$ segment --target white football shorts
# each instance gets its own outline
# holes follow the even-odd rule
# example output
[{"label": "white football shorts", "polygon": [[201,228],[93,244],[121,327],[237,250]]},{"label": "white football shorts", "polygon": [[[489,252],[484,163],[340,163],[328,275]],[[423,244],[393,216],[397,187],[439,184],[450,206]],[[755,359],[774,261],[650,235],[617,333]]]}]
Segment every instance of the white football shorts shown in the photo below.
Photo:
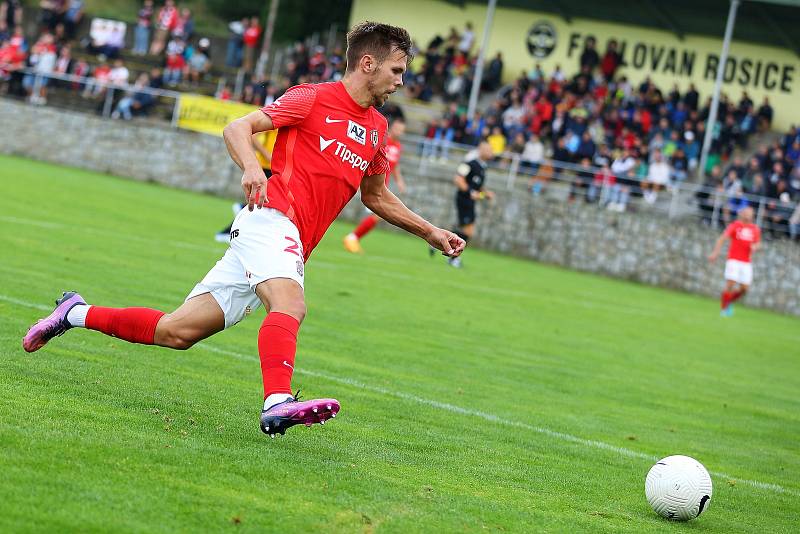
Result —
[{"label": "white football shorts", "polygon": [[187,296],[186,300],[210,292],[224,312],[226,329],[235,324],[263,304],[255,293],[255,286],[264,281],[277,278],[287,278],[295,281],[304,288],[304,269],[303,252],[298,229],[290,219],[280,211],[270,208],[255,209],[251,212],[245,207],[237,214],[232,225],[230,246],[223,256]]},{"label": "white football shorts", "polygon": [[752,263],[732,259],[728,259],[726,262],[724,275],[725,279],[741,284],[747,285],[751,285],[753,276]]}]

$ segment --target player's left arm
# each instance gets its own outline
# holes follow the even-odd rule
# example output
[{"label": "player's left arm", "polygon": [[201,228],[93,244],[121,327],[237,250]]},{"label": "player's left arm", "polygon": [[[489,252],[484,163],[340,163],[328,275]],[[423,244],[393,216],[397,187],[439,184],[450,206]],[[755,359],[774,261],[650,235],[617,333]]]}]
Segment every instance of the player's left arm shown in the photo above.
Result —
[{"label": "player's left arm", "polygon": [[453,257],[459,256],[463,251],[466,244],[464,240],[453,233],[435,226],[409,209],[385,185],[385,174],[372,174],[364,177],[361,183],[361,197],[363,204],[384,220],[423,239],[446,255]]},{"label": "player's left arm", "polygon": [[719,237],[716,242],[713,250],[708,257],[708,259],[711,263],[715,262],[718,257],[723,245],[730,237],[728,232],[726,229]]},{"label": "player's left arm", "polygon": [[487,188],[482,186],[480,189],[481,200],[484,199],[493,200],[495,197],[495,193]]},{"label": "player's left arm", "polygon": [[397,185],[398,191],[401,195],[405,193],[406,189],[406,184],[400,168],[400,164],[398,162],[395,166],[392,172],[394,178]]},{"label": "player's left arm", "polygon": [[756,238],[754,242],[752,243],[751,248],[751,252],[755,252],[761,249],[762,247],[761,237],[760,230],[757,229]]}]

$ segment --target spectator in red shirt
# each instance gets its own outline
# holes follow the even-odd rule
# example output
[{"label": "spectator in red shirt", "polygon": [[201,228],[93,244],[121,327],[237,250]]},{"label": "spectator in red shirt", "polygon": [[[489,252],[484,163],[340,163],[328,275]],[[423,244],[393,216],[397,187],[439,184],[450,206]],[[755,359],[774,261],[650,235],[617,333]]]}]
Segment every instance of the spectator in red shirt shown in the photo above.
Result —
[{"label": "spectator in red shirt", "polygon": [[258,16],[255,16],[250,19],[250,25],[244,30],[243,39],[244,50],[243,51],[243,66],[244,70],[249,72],[254,66],[255,57],[259,39],[261,35],[261,29]]},{"label": "spectator in red shirt", "polygon": [[215,96],[219,99],[225,101],[227,101],[231,99],[232,94],[229,86],[227,85],[223,85],[223,87],[217,92]]},{"label": "spectator in red shirt", "polygon": [[101,64],[94,69],[93,75],[87,83],[82,96],[85,98],[100,98],[106,93],[106,87],[105,83],[109,83],[111,68],[104,57],[101,62]]},{"label": "spectator in red shirt", "polygon": [[617,49],[618,45],[617,41],[612,39],[608,42],[606,51],[601,62],[600,69],[607,83],[612,81],[617,69],[622,63],[622,58]]},{"label": "spectator in red shirt", "polygon": [[594,176],[593,180],[589,187],[587,194],[587,202],[593,202],[598,199],[598,194],[602,193],[601,203],[604,204],[608,195],[608,190],[616,184],[616,178],[611,171],[609,165],[605,164]]},{"label": "spectator in red shirt", "polygon": [[[17,42],[10,40],[4,43],[0,40],[0,87],[7,85],[8,93],[14,93],[20,91],[22,76],[21,70],[25,68],[25,63],[27,56],[22,46]],[[16,79],[16,91],[13,83]]]},{"label": "spectator in red shirt", "polygon": [[178,38],[174,38],[169,43],[167,47],[167,54],[164,72],[164,83],[172,87],[181,82],[182,72],[186,65],[185,56],[184,58],[185,45],[182,39]]},{"label": "spectator in red shirt", "polygon": [[739,211],[738,220],[730,224],[719,237],[712,252],[709,256],[710,263],[715,262],[726,240],[731,241],[725,268],[725,288],[721,295],[721,315],[729,317],[733,312],[732,303],[746,294],[752,282],[753,273],[751,259],[752,252],[757,251],[760,247],[761,233],[759,227],[753,224],[754,214],[752,207],[745,207]]}]

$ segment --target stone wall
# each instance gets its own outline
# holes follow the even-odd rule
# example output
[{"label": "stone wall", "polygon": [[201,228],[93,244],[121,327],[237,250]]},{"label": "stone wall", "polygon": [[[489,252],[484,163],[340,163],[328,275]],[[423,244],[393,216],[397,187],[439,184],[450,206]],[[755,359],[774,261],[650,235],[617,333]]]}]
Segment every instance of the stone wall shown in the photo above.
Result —
[{"label": "stone wall", "polygon": [[[522,190],[506,191],[498,186],[496,201],[479,203],[476,246],[573,269],[710,296],[718,296],[723,284],[724,257],[711,266],[707,259],[720,232],[699,224],[696,218],[673,222],[663,215],[648,213],[614,213],[581,203],[569,204],[559,197],[534,197]],[[763,249],[754,255],[754,283],[746,304],[800,316],[800,244],[778,240],[765,242]],[[411,209],[438,225],[451,229],[456,219],[452,176],[414,178],[413,167],[404,171],[409,187],[404,199]],[[354,220],[363,214],[363,207],[354,200],[345,210],[343,217]]]},{"label": "stone wall", "polygon": [[106,120],[100,117],[48,107],[38,107],[0,97],[0,152],[147,181],[157,182],[171,186],[230,196],[238,195],[241,174],[228,155],[222,138],[199,133],[172,129],[168,123],[153,124],[136,121],[129,122]]},{"label": "stone wall", "polygon": [[[495,203],[481,205],[475,245],[574,269],[711,296],[717,295],[721,287],[724,261],[710,267],[706,259],[719,232],[699,225],[695,220],[673,221],[651,213],[612,213],[579,203],[569,204],[553,197],[533,197],[521,190],[507,191],[495,186],[498,193]],[[0,151],[167,185],[228,196],[239,196],[239,171],[230,161],[221,138],[135,122],[127,123],[18,103],[0,99]],[[756,281],[746,303],[800,316],[800,245],[774,240],[755,256]],[[411,208],[440,226],[451,227],[455,219],[451,170],[441,166],[420,174],[410,153],[404,173],[410,186],[404,199]],[[356,198],[344,210],[342,217],[355,220],[363,215],[363,208]]]}]

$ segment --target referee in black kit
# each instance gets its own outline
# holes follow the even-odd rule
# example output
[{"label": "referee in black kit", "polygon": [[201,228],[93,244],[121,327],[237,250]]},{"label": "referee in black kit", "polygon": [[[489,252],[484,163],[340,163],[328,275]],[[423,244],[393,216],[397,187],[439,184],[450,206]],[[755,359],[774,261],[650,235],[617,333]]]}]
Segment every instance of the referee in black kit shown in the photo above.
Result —
[{"label": "referee in black kit", "polygon": [[[484,188],[487,164],[494,156],[491,146],[487,141],[481,141],[478,146],[478,153],[477,158],[461,163],[458,167],[454,180],[457,190],[455,199],[456,203],[458,222],[458,227],[452,231],[467,242],[474,236],[476,215],[475,208],[476,200],[494,199],[494,193]],[[462,266],[460,257],[448,258],[448,263],[452,266],[458,268]]]}]

